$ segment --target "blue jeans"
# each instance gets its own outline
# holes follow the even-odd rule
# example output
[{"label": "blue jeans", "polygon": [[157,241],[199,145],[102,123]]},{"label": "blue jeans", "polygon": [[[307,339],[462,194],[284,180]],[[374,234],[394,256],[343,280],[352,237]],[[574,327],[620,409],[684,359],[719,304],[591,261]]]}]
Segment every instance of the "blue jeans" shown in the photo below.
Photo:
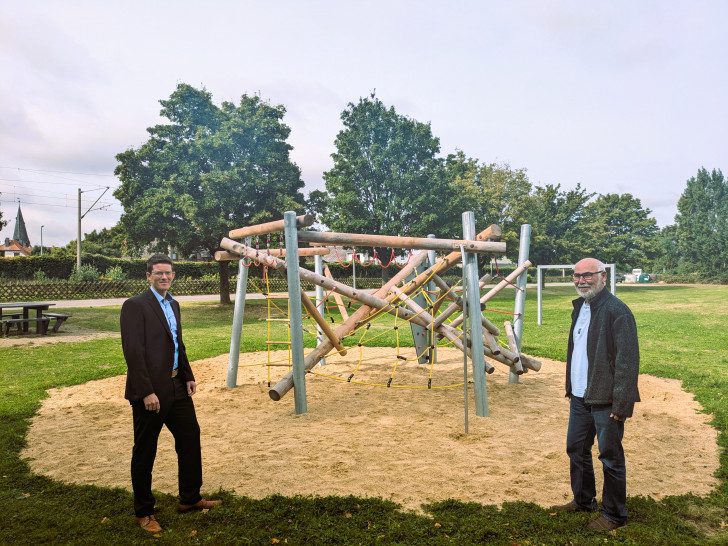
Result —
[{"label": "blue jeans", "polygon": [[622,442],[624,431],[624,422],[610,418],[611,406],[587,406],[582,398],[571,396],[570,415],[567,436],[567,453],[570,459],[571,486],[575,503],[584,510],[593,510],[597,508],[595,478],[591,451],[596,436],[598,442],[599,458],[603,466],[602,516],[617,524],[625,524],[627,520],[626,501],[626,466]]}]

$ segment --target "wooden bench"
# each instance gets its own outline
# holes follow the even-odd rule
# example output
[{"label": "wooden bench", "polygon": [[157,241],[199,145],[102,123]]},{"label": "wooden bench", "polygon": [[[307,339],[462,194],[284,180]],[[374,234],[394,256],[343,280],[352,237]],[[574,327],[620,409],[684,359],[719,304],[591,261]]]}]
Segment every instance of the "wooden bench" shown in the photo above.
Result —
[{"label": "wooden bench", "polygon": [[[16,319],[22,317],[22,313],[5,313],[0,321],[0,335],[5,328],[5,320]],[[17,323],[18,332],[22,331],[22,323]]]},{"label": "wooden bench", "polygon": [[58,313],[48,313],[44,312],[43,315],[44,318],[53,319],[57,319],[53,326],[52,332],[57,333],[62,323],[72,316],[71,315]]},{"label": "wooden bench", "polygon": [[13,324],[17,324],[19,331],[24,324],[36,323],[40,323],[40,333],[45,335],[51,319],[44,316],[40,318],[35,317],[23,318],[14,318],[6,319],[4,318],[0,320],[0,324],[5,336],[8,336],[10,329]]}]

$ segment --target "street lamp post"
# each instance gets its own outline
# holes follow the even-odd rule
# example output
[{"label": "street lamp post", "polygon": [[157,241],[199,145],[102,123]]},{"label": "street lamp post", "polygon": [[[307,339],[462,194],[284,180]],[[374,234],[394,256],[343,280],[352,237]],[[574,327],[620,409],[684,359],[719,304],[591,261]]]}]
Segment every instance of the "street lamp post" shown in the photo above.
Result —
[{"label": "street lamp post", "polygon": [[40,244],[41,248],[40,249],[40,254],[42,257],[43,253],[43,231],[44,225],[41,225],[40,238]]}]

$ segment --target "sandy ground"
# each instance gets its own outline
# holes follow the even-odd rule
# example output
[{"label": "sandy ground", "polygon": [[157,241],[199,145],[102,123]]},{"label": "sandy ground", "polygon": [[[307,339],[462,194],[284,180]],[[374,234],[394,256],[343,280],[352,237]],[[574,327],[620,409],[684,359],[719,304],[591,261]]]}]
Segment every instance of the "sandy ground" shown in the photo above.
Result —
[{"label": "sandy ground", "polygon": [[[543,370],[522,376],[519,384],[508,384],[507,370],[496,362],[496,372],[487,377],[488,418],[475,416],[472,385],[469,390],[469,434],[465,434],[464,388],[386,388],[352,383],[315,375],[307,375],[308,413],[295,416],[293,391],[276,403],[267,394],[269,369],[274,383],[288,368],[247,365],[266,363],[267,353],[241,354],[237,389],[225,389],[228,355],[193,363],[199,387],[195,400],[203,435],[204,492],[222,488],[257,499],[275,493],[286,495],[352,495],[390,499],[414,509],[425,502],[451,498],[488,504],[521,499],[545,506],[569,500],[568,459],[564,452],[569,403],[563,396],[564,363],[542,360]],[[34,471],[66,482],[130,488],[129,463],[132,446],[131,409],[123,397],[125,377],[121,376],[52,391],[33,420],[24,454]],[[624,442],[628,468],[628,494],[657,498],[690,492],[704,496],[718,484],[713,474],[718,467],[717,433],[690,394],[683,392],[678,381],[640,375],[641,402],[636,407],[634,418],[627,421]],[[315,371],[345,380],[359,366],[353,381],[386,384],[398,362],[392,386],[426,386],[431,368],[397,360],[393,349],[366,349],[361,364],[355,350],[345,357],[333,357]],[[154,489],[176,493],[176,464],[172,436],[163,430],[154,475]],[[463,357],[457,350],[439,349],[439,362],[432,371],[433,387],[462,383]],[[274,353],[273,358],[287,358],[286,351]]]}]

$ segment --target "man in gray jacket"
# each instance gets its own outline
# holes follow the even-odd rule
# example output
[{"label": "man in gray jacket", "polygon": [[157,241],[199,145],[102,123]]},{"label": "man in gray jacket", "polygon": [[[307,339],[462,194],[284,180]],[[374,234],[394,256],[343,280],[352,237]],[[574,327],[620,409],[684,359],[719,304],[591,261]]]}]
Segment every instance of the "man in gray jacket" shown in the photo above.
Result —
[{"label": "man in gray jacket", "polygon": [[566,395],[570,400],[570,415],[567,436],[567,453],[570,459],[570,471],[573,499],[569,504],[552,507],[563,512],[597,511],[595,478],[591,451],[596,436],[604,475],[601,516],[588,525],[588,529],[610,531],[625,525],[627,520],[626,501],[626,467],[622,443],[625,419],[632,416],[635,402],[640,401],[638,389],[639,351],[635,319],[629,308],[605,288],[607,275],[604,263],[592,258],[585,258],[576,264],[574,270],[574,282],[579,298],[573,301],[572,323],[569,336],[566,375]]}]

